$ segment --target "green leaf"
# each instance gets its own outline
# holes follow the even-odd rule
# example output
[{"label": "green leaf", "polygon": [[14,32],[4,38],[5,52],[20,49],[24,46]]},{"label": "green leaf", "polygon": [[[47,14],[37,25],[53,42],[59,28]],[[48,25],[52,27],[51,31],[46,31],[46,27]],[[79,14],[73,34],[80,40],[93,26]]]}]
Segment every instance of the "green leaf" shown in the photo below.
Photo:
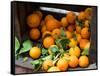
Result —
[{"label": "green leaf", "polygon": [[61,37],[65,37],[66,35],[64,29],[65,28],[61,28]]},{"label": "green leaf", "polygon": [[44,61],[47,60],[52,60],[53,56],[51,55],[49,55],[41,59]]},{"label": "green leaf", "polygon": [[40,68],[43,62],[41,59],[39,59],[37,60],[31,61],[30,64],[32,64],[34,71],[38,71]]},{"label": "green leaf", "polygon": [[42,48],[42,54],[43,56],[47,56],[48,54],[48,50],[44,48]]},{"label": "green leaf", "polygon": [[18,39],[17,38],[16,36],[15,39],[15,52],[20,48],[20,44]]},{"label": "green leaf", "polygon": [[84,22],[82,21],[78,21],[80,20],[76,19],[76,24],[82,28],[84,24]]},{"label": "green leaf", "polygon": [[87,48],[85,48],[82,53],[82,55],[89,55],[89,49]]},{"label": "green leaf", "polygon": [[30,40],[26,40],[25,42],[24,40],[23,46],[20,51],[19,54],[21,54],[29,51],[30,49],[31,47],[32,49],[32,42]]},{"label": "green leaf", "polygon": [[66,39],[62,39],[61,38],[60,43],[63,49],[67,48],[66,47],[69,43],[70,42],[69,39],[64,38]]},{"label": "green leaf", "polygon": [[55,45],[56,46],[50,47],[51,52],[55,54],[59,52],[59,48]]},{"label": "green leaf", "polygon": [[33,65],[39,64],[40,62],[40,60],[36,60],[29,62]]},{"label": "green leaf", "polygon": [[56,39],[55,42],[58,47],[62,47],[60,43],[61,39]]},{"label": "green leaf", "polygon": [[15,54],[15,58],[17,61],[20,57],[20,55],[19,54]]}]

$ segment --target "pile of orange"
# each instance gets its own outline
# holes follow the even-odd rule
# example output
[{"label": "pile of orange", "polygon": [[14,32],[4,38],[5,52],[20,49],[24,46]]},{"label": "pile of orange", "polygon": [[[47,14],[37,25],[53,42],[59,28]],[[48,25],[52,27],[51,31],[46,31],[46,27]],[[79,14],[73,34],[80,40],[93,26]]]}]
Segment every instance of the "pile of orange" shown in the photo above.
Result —
[{"label": "pile of orange", "polygon": [[[54,65],[53,60],[48,60],[44,61],[42,66],[43,70],[48,72],[57,71],[65,71],[69,69],[67,68],[75,68],[81,66],[79,67],[85,68],[83,67],[88,67],[89,63],[89,59],[88,56],[84,55],[81,54],[86,47],[90,42],[90,21],[92,17],[91,18],[92,14],[92,10],[91,8],[87,8],[83,11],[79,12],[79,14],[77,15],[72,11],[67,13],[64,18],[63,16],[61,19],[62,20],[57,20],[54,16],[49,14],[44,17],[42,17],[43,15],[43,13],[39,11],[33,12],[32,14],[28,16],[27,21],[27,25],[30,27],[29,36],[31,40],[37,40],[42,39],[43,48],[49,49],[51,45],[56,45],[55,42],[55,41],[58,37],[59,36],[61,35],[61,28],[64,28],[65,36],[66,34],[66,39],[69,39],[70,41],[68,46],[69,46],[68,52],[66,52],[62,58],[61,56],[55,64]],[[38,59],[41,55],[41,49],[36,46],[31,49],[30,50],[30,54],[29,52],[30,57],[32,57],[34,59]],[[88,48],[89,50],[89,45]]]}]

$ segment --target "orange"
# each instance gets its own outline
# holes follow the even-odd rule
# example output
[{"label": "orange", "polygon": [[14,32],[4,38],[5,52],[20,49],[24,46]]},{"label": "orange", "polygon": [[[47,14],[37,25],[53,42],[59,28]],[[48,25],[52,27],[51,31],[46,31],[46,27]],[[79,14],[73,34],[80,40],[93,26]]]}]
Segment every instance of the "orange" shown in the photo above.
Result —
[{"label": "orange", "polygon": [[78,43],[79,43],[81,39],[81,35],[80,34],[76,34],[76,36]]},{"label": "orange", "polygon": [[43,15],[41,11],[34,11],[36,12],[32,12],[39,15],[41,19]]},{"label": "orange", "polygon": [[66,18],[67,17],[62,17],[61,19],[61,23],[63,27],[64,27],[68,26],[68,22]]},{"label": "orange", "polygon": [[32,40],[36,40],[39,39],[40,35],[40,31],[36,28],[32,28],[34,29],[31,29],[29,33],[30,37]]},{"label": "orange", "polygon": [[50,68],[49,67],[48,72],[56,72],[61,70],[57,67],[55,66],[54,66]]},{"label": "orange", "polygon": [[69,58],[69,54],[67,53],[65,53],[64,56],[64,58]]},{"label": "orange", "polygon": [[86,18],[85,13],[86,12],[81,11],[83,12],[80,12],[78,16],[78,20],[81,21],[85,20],[85,16]]},{"label": "orange", "polygon": [[38,27],[40,23],[41,19],[39,15],[37,14],[32,14],[28,16],[27,19],[27,23],[29,27],[34,28]]},{"label": "orange", "polygon": [[46,30],[47,31],[46,25],[42,25],[41,31],[43,34]]},{"label": "orange", "polygon": [[64,32],[66,33],[66,37],[69,39],[72,38],[73,34],[72,36],[72,33],[69,31]]},{"label": "orange", "polygon": [[87,39],[89,39],[90,35],[89,28],[85,27],[81,30],[81,34],[82,38]]},{"label": "orange", "polygon": [[90,23],[90,21],[89,20],[85,20],[84,25],[85,27],[89,27]]},{"label": "orange", "polygon": [[78,57],[80,56],[81,51],[79,47],[77,46],[74,47],[69,49],[69,55],[74,55]]},{"label": "orange", "polygon": [[43,44],[45,48],[49,48],[50,46],[55,44],[54,39],[52,36],[49,36],[45,38],[44,37]]},{"label": "orange", "polygon": [[90,40],[85,39],[81,39],[79,45],[81,49],[84,49],[89,41]]},{"label": "orange", "polygon": [[43,27],[45,25],[45,21],[43,19],[40,24],[40,27]]},{"label": "orange", "polygon": [[48,36],[52,36],[51,32],[49,31],[45,31],[44,33],[43,31],[42,38],[44,38]]},{"label": "orange", "polygon": [[51,31],[55,29],[60,27],[61,25],[61,23],[57,20],[53,18],[54,19],[50,19],[46,21],[46,26],[48,31]]},{"label": "orange", "polygon": [[36,47],[32,47],[29,52],[30,57],[34,59],[36,59],[40,57],[41,53],[41,52],[40,48]]},{"label": "orange", "polygon": [[67,27],[68,31],[73,32],[75,28],[75,26],[74,25],[70,25]]},{"label": "orange", "polygon": [[56,38],[61,35],[61,30],[57,28],[52,31],[52,35],[55,39]]},{"label": "orange", "polygon": [[62,58],[60,59],[59,59],[57,63],[57,67],[62,71],[66,71],[68,68],[68,61],[66,59]]},{"label": "orange", "polygon": [[90,20],[92,16],[92,8],[86,8],[85,11],[86,19]]},{"label": "orange", "polygon": [[45,71],[46,71],[50,68],[49,67],[53,66],[53,61],[51,60],[46,60],[44,61],[42,66]]},{"label": "orange", "polygon": [[79,59],[79,66],[83,68],[88,66],[89,64],[89,60],[87,56],[81,56]]},{"label": "orange", "polygon": [[45,22],[46,22],[50,19],[54,19],[54,17],[52,15],[48,14],[45,18]]},{"label": "orange", "polygon": [[71,47],[75,47],[77,44],[77,39],[76,41],[73,37],[72,39],[71,37],[69,45]]},{"label": "orange", "polygon": [[66,16],[66,18],[68,22],[68,23],[72,24],[75,23],[76,15],[75,16],[74,12],[69,12]]},{"label": "orange", "polygon": [[90,46],[90,42],[88,42],[85,47],[86,48],[88,48],[89,50]]},{"label": "orange", "polygon": [[77,25],[76,26],[76,32],[80,34],[81,32],[81,27]]},{"label": "orange", "polygon": [[77,67],[79,62],[77,57],[73,55],[72,55],[68,58],[70,59],[69,61],[69,65],[72,69],[73,68]]}]

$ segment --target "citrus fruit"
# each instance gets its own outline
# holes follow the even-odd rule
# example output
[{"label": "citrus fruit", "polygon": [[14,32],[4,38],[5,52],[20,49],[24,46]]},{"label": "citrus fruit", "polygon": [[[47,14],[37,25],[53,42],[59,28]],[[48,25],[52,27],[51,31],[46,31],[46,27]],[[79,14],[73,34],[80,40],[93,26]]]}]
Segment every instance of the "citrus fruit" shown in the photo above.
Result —
[{"label": "citrus fruit", "polygon": [[52,36],[55,38],[59,37],[61,34],[61,30],[57,28],[52,31]]},{"label": "citrus fruit", "polygon": [[54,19],[50,19],[46,21],[46,26],[48,31],[51,31],[57,28],[61,27],[61,24],[58,20]]},{"label": "citrus fruit", "polygon": [[69,39],[72,38],[73,34],[72,36],[72,33],[69,31],[64,32],[66,33],[66,37]]},{"label": "citrus fruit", "polygon": [[68,31],[73,32],[75,28],[75,26],[74,25],[70,25],[67,27]]},{"label": "citrus fruit", "polygon": [[50,19],[54,19],[53,15],[49,14],[47,16],[46,14],[45,21],[46,22]]},{"label": "citrus fruit", "polygon": [[44,38],[43,43],[44,47],[47,48],[48,48],[52,45],[54,45],[55,41],[54,43],[54,38],[51,36],[47,36],[49,37]]},{"label": "citrus fruit", "polygon": [[77,25],[76,26],[76,32],[80,34],[81,32],[81,27]]},{"label": "citrus fruit", "polygon": [[38,27],[40,23],[41,19],[39,15],[37,14],[32,14],[28,16],[27,19],[27,23],[29,27],[34,28]]},{"label": "citrus fruit", "polygon": [[81,30],[81,34],[82,38],[87,39],[91,36],[90,35],[89,28],[85,27]]},{"label": "citrus fruit", "polygon": [[36,47],[32,47],[29,52],[30,57],[34,59],[36,59],[40,57],[41,53],[41,52],[40,48]]},{"label": "citrus fruit", "polygon": [[80,12],[78,16],[78,20],[81,21],[85,20],[85,16],[86,17],[84,12],[82,12],[84,11]]},{"label": "citrus fruit", "polygon": [[42,34],[46,31],[47,31],[46,25],[43,25],[41,29]]},{"label": "citrus fruit", "polygon": [[90,25],[90,21],[89,20],[85,20],[84,25],[85,27],[89,27]]},{"label": "citrus fruit", "polygon": [[36,40],[39,39],[40,35],[40,31],[36,28],[34,28],[30,30],[29,35],[32,40]]},{"label": "citrus fruit", "polygon": [[51,60],[46,60],[44,61],[42,66],[45,71],[46,71],[50,68],[49,67],[53,66],[53,61]]},{"label": "citrus fruit", "polygon": [[90,40],[85,39],[81,39],[79,43],[80,48],[83,49],[84,49],[89,41]]},{"label": "citrus fruit", "polygon": [[69,26],[68,25],[68,23],[66,17],[64,17],[61,19],[61,23],[63,27]]},{"label": "citrus fruit", "polygon": [[68,61],[66,59],[62,58],[60,59],[59,59],[57,63],[57,67],[62,71],[66,71],[68,68]]},{"label": "citrus fruit", "polygon": [[32,13],[34,14],[38,14],[40,17],[41,19],[43,15],[41,11],[36,11]]},{"label": "citrus fruit", "polygon": [[74,55],[78,57],[80,56],[81,51],[79,47],[77,46],[74,47],[69,49],[69,55]]},{"label": "citrus fruit", "polygon": [[89,64],[89,60],[87,56],[80,56],[79,61],[79,66],[83,68],[88,66]]},{"label": "citrus fruit", "polygon": [[76,40],[73,38],[71,38],[69,44],[70,47],[73,47],[77,45],[77,40]]},{"label": "citrus fruit", "polygon": [[86,8],[85,11],[86,19],[90,20],[92,16],[92,8]]},{"label": "citrus fruit", "polygon": [[69,12],[66,16],[66,18],[69,24],[71,24],[75,23],[76,15],[75,16],[74,12]]},{"label": "citrus fruit", "polygon": [[81,38],[82,38],[80,34],[76,34],[76,36],[78,43],[80,42]]},{"label": "citrus fruit", "polygon": [[69,61],[69,65],[72,69],[73,68],[77,67],[79,62],[77,57],[74,55],[72,55],[68,58],[70,59]]},{"label": "citrus fruit", "polygon": [[52,36],[52,35],[50,31],[46,31],[42,34],[42,38],[44,38],[48,36]]}]

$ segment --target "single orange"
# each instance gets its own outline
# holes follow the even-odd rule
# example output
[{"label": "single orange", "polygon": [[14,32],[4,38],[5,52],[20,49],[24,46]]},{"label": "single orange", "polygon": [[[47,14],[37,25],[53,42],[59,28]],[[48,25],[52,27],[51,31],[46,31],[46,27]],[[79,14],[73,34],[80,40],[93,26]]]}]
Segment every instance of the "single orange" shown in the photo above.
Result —
[{"label": "single orange", "polygon": [[69,31],[64,32],[66,33],[66,37],[69,39],[72,38],[73,34],[72,36],[72,33]]},{"label": "single orange", "polygon": [[30,30],[29,35],[32,40],[36,40],[39,39],[40,35],[40,31],[36,28],[34,28]]},{"label": "single orange", "polygon": [[46,31],[47,31],[46,25],[42,25],[42,26],[41,30],[42,34]]},{"label": "single orange", "polygon": [[49,48],[50,46],[55,44],[54,39],[52,36],[49,36],[45,38],[44,37],[43,44],[45,48]]},{"label": "single orange", "polygon": [[68,26],[68,22],[66,18],[67,17],[62,17],[61,19],[61,23],[63,27],[67,27]]},{"label": "single orange", "polygon": [[44,20],[46,21],[44,22],[46,22],[51,19],[54,19],[53,15],[49,14],[47,15],[46,16]]},{"label": "single orange", "polygon": [[66,59],[62,58],[60,59],[59,59],[57,63],[57,67],[62,71],[66,71],[68,68],[68,61]]},{"label": "single orange", "polygon": [[80,48],[83,49],[84,49],[89,41],[90,40],[85,39],[81,39],[79,43]]},{"label": "single orange", "polygon": [[70,48],[69,51],[69,55],[74,55],[78,57],[80,56],[81,51],[79,47],[77,46]]},{"label": "single orange", "polygon": [[74,25],[70,25],[67,27],[68,31],[73,32],[75,28],[75,26]]},{"label": "single orange", "polygon": [[37,14],[32,14],[28,16],[27,19],[27,23],[29,27],[34,28],[38,27],[40,23],[41,19],[39,15]]},{"label": "single orange", "polygon": [[52,35],[55,39],[56,38],[61,35],[61,30],[57,28],[52,31]]},{"label": "single orange", "polygon": [[69,12],[66,16],[66,18],[69,24],[71,24],[75,23],[76,16],[74,12],[70,11],[72,12]]},{"label": "single orange", "polygon": [[40,57],[41,53],[41,52],[40,48],[36,47],[32,47],[29,52],[30,57],[34,59],[36,59]]},{"label": "single orange", "polygon": [[86,16],[85,17],[85,12],[81,11],[83,12],[80,12],[78,16],[78,20],[81,21],[85,20]]},{"label": "single orange", "polygon": [[79,66],[83,68],[88,66],[89,64],[89,60],[87,56],[81,56],[79,59]]},{"label": "single orange", "polygon": [[87,8],[86,7],[85,12],[86,19],[90,20],[92,17],[93,12],[92,8]]},{"label": "single orange", "polygon": [[46,21],[46,26],[48,31],[51,31],[57,28],[61,27],[61,23],[57,20],[53,18],[54,19],[50,19]]},{"label": "single orange", "polygon": [[89,39],[90,35],[90,33],[89,28],[85,27],[81,30],[81,34],[82,38],[87,39]]},{"label": "single orange", "polygon": [[72,55],[68,58],[70,59],[69,61],[69,65],[72,69],[73,68],[77,67],[79,62],[77,57],[73,55]]}]

